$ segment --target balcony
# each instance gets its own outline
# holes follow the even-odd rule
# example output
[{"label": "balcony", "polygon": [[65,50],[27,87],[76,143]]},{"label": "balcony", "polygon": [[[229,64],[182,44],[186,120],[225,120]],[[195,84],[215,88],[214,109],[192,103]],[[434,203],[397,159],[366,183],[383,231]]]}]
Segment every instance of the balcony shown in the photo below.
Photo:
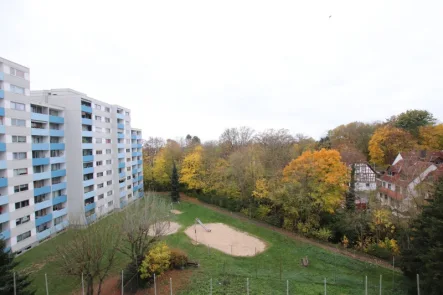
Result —
[{"label": "balcony", "polygon": [[137,191],[139,189],[138,185],[134,186],[133,187],[133,191]]},{"label": "balcony", "polygon": [[8,185],[8,179],[3,177],[1,177],[0,180],[0,188],[3,187],[7,187]]},{"label": "balcony", "polygon": [[52,214],[50,213],[48,214],[40,217],[36,217],[35,224],[36,228],[37,227],[43,224],[52,220]]},{"label": "balcony", "polygon": [[82,136],[85,137],[91,137],[93,136],[93,132],[91,131],[87,131],[83,130],[82,132]]},{"label": "balcony", "polygon": [[7,160],[0,160],[0,169],[6,169],[7,168],[6,161]]},{"label": "balcony", "polygon": [[59,157],[51,157],[50,159],[50,163],[53,164],[61,163],[65,163],[65,157],[63,156]]},{"label": "balcony", "polygon": [[57,191],[59,190],[66,189],[66,182],[62,182],[57,184],[52,185],[52,191]]},{"label": "balcony", "polygon": [[51,176],[52,178],[66,176],[66,169],[61,169],[59,170],[51,171]]},{"label": "balcony", "polygon": [[4,117],[5,115],[5,111],[4,107],[0,107],[0,116]]},{"label": "balcony", "polygon": [[50,149],[53,150],[65,150],[65,144],[63,143],[51,143],[50,145]]},{"label": "balcony", "polygon": [[124,120],[124,118],[125,118],[123,113],[117,113],[116,116],[119,120],[120,119]]},{"label": "balcony", "polygon": [[123,143],[118,143],[117,146],[117,148],[125,148],[125,144]]},{"label": "balcony", "polygon": [[0,206],[4,205],[9,203],[9,199],[7,195],[3,196],[0,196]]},{"label": "balcony", "polygon": [[64,130],[50,129],[49,131],[49,135],[51,136],[58,137],[63,137],[64,135]]},{"label": "balcony", "polygon": [[63,216],[67,214],[67,208],[63,208],[63,209],[53,211],[52,213],[53,217],[53,219],[57,218],[61,216]]},{"label": "balcony", "polygon": [[125,153],[118,153],[118,157],[119,159],[124,158],[125,158]]},{"label": "balcony", "polygon": [[136,168],[132,168],[132,174],[134,174],[138,173],[138,169]]},{"label": "balcony", "polygon": [[84,193],[84,199],[87,199],[95,196],[96,194],[94,190],[87,193]]},{"label": "balcony", "polygon": [[94,203],[96,202],[85,205],[85,212],[87,212],[96,208],[96,203]]},{"label": "balcony", "polygon": [[94,167],[89,167],[87,168],[83,168],[83,174],[86,174],[93,173],[94,169]]},{"label": "balcony", "polygon": [[92,155],[86,155],[88,156],[83,156],[83,162],[90,162],[94,160],[94,156]]},{"label": "balcony", "polygon": [[118,168],[125,168],[125,163],[123,162],[124,163],[119,163],[118,166]]},{"label": "balcony", "polygon": [[82,143],[82,149],[93,149],[93,143]]},{"label": "balcony", "polygon": [[85,187],[90,186],[94,184],[94,178],[91,179],[83,181],[83,187]]},{"label": "balcony", "polygon": [[87,125],[92,125],[92,119],[82,118],[82,124]]},{"label": "balcony", "polygon": [[35,151],[45,150],[49,150],[49,144],[47,143],[33,143],[32,146],[32,150]]},{"label": "balcony", "polygon": [[36,181],[44,179],[48,179],[51,178],[51,172],[49,171],[45,171],[47,172],[35,173],[33,175],[33,180]]},{"label": "balcony", "polygon": [[4,125],[0,125],[0,134],[5,134],[5,126]]},{"label": "balcony", "polygon": [[45,114],[31,112],[31,119],[35,120],[40,121],[48,122],[49,120],[49,115]]},{"label": "balcony", "polygon": [[81,105],[81,111],[88,113],[92,113],[92,108],[90,107],[85,105]]},{"label": "balcony", "polygon": [[37,232],[36,234],[38,242],[39,241],[43,240],[47,238],[51,235],[51,232],[52,228],[49,228],[41,232]]},{"label": "balcony", "polygon": [[10,230],[8,229],[2,232],[0,232],[0,238],[4,239],[5,240],[9,239],[10,237]]},{"label": "balcony", "polygon": [[126,182],[123,182],[119,183],[119,188],[122,188],[126,186]]},{"label": "balcony", "polygon": [[138,181],[143,181],[143,175],[142,175],[138,177]]},{"label": "balcony", "polygon": [[49,165],[50,161],[50,159],[48,158],[33,158],[32,161],[32,165],[35,166],[45,165]]},{"label": "balcony", "polygon": [[2,89],[0,89],[0,99],[4,99],[4,90]]},{"label": "balcony", "polygon": [[49,131],[48,129],[32,128],[31,129],[31,135],[43,136],[47,136],[49,135]]},{"label": "balcony", "polygon": [[0,141],[0,151],[5,152],[6,150],[6,144],[5,143],[1,143]]},{"label": "balcony", "polygon": [[136,162],[140,165],[142,165],[143,161],[144,160],[139,160]]},{"label": "balcony", "polygon": [[6,213],[0,214],[0,223],[6,222],[9,221],[9,212],[4,212]]},{"label": "balcony", "polygon": [[122,133],[117,133],[117,138],[122,139],[124,138],[124,134]]},{"label": "balcony", "polygon": [[42,209],[47,208],[51,206],[52,206],[52,200],[50,199],[39,203],[35,203],[34,207],[34,211],[38,211]]},{"label": "balcony", "polygon": [[63,203],[67,201],[67,196],[65,195],[61,195],[57,197],[54,197],[52,200],[52,205],[55,205]]},{"label": "balcony", "polygon": [[118,123],[117,126],[118,129],[124,129],[124,124]]},{"label": "balcony", "polygon": [[4,72],[0,72],[0,81],[3,81],[4,79]]},{"label": "balcony", "polygon": [[136,161],[132,161],[131,164],[133,166],[137,165],[137,161],[135,160]]},{"label": "balcony", "polygon": [[63,117],[55,116],[50,115],[49,118],[49,122],[54,123],[62,124],[64,123],[64,119]]},{"label": "balcony", "polygon": [[51,187],[49,186],[45,186],[38,188],[34,188],[34,196],[36,196],[48,193],[51,191]]},{"label": "balcony", "polygon": [[58,232],[62,230],[68,226],[69,224],[67,220],[63,221],[63,222],[56,225],[55,224],[55,228],[56,232]]},{"label": "balcony", "polygon": [[126,173],[125,172],[121,172],[120,174],[119,172],[119,178],[125,178],[126,177]]},{"label": "balcony", "polygon": [[127,196],[126,195],[126,191],[121,191],[120,194],[120,198],[123,197]]}]

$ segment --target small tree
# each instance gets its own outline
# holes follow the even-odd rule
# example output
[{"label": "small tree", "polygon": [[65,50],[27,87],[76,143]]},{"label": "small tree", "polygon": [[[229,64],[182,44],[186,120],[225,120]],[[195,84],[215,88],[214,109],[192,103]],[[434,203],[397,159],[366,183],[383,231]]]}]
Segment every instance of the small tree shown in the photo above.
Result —
[{"label": "small tree", "polygon": [[19,264],[15,259],[15,254],[10,251],[11,250],[6,251],[6,242],[0,237],[0,294],[7,295],[19,294],[22,295],[31,295],[35,293],[35,291],[28,291],[30,283],[31,283],[27,275],[22,275],[16,272],[15,277],[16,292],[14,292],[14,270]]},{"label": "small tree", "polygon": [[401,250],[402,255],[402,267],[404,274],[412,280],[415,280],[416,274],[419,274],[421,282],[420,287],[424,294],[441,294],[443,287],[443,190],[443,180],[440,180],[436,187],[435,193],[433,194],[433,198],[429,201],[429,205],[423,207],[423,210],[412,223],[410,234],[409,245],[405,245]]},{"label": "small tree", "polygon": [[349,191],[347,192],[346,199],[346,206],[347,210],[349,210],[354,211],[355,209],[355,168],[355,164],[352,164],[351,171],[351,175]]},{"label": "small tree", "polygon": [[98,283],[98,289],[97,294],[100,294],[103,281],[107,276],[114,265],[117,251],[121,242],[121,235],[120,231],[116,230],[115,221],[110,216],[102,222],[93,224],[84,229],[78,220],[70,220],[71,227],[70,232],[73,236],[70,242],[57,247],[56,255],[60,255],[60,272],[65,275],[72,276],[79,278],[83,277],[85,281],[87,295],[94,295],[94,283]]},{"label": "small tree", "polygon": [[178,202],[180,197],[179,194],[179,178],[178,173],[175,162],[174,161],[173,166],[171,180],[171,198],[172,202]]}]

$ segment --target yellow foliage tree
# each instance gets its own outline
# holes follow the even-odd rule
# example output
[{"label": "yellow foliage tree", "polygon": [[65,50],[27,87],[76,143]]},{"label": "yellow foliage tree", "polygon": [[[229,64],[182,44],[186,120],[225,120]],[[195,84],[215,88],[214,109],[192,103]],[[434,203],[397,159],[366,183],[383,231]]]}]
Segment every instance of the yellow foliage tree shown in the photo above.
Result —
[{"label": "yellow foliage tree", "polygon": [[203,148],[199,145],[194,148],[192,152],[188,153],[183,160],[181,167],[180,174],[180,182],[186,184],[189,189],[197,189],[197,190],[205,188],[204,182],[205,172],[204,174],[202,159],[202,154]]},{"label": "yellow foliage tree", "polygon": [[346,165],[342,163],[339,152],[335,150],[330,150],[322,149],[319,151],[306,151],[298,158],[290,162],[283,170],[284,182],[295,184],[298,188],[298,190],[303,198],[308,198],[319,211],[333,212],[343,202],[349,179],[349,174]]},{"label": "yellow foliage tree", "polygon": [[164,186],[167,186],[170,182],[170,176],[171,172],[169,170],[173,171],[172,170],[167,164],[168,162],[166,157],[166,153],[164,149],[161,149],[159,153],[154,157],[154,161],[152,169],[152,175],[155,181],[160,184]]},{"label": "yellow foliage tree", "polygon": [[410,133],[402,129],[401,129],[387,125],[377,129],[374,133],[369,142],[369,152],[371,161],[379,165],[391,164],[399,152],[403,152],[411,150],[415,147],[417,143]]},{"label": "yellow foliage tree", "polygon": [[443,150],[443,124],[437,124],[439,125],[432,126],[428,126],[420,127],[419,132],[419,138],[421,146],[425,149],[434,150]]},{"label": "yellow foliage tree", "polygon": [[164,272],[169,269],[171,252],[169,248],[165,242],[160,242],[152,248],[149,252],[145,257],[139,269],[140,271],[140,278],[145,279],[152,277],[153,274],[160,275]]}]

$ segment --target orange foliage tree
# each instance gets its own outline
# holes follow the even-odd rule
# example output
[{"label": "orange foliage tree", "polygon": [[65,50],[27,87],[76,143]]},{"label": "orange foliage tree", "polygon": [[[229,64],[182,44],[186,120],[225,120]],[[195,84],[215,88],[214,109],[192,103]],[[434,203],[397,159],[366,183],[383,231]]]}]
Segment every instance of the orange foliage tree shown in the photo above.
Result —
[{"label": "orange foliage tree", "polygon": [[426,149],[433,150],[443,150],[443,124],[439,124],[439,125],[432,126],[428,126],[420,127],[419,132],[419,138],[421,146]]}]

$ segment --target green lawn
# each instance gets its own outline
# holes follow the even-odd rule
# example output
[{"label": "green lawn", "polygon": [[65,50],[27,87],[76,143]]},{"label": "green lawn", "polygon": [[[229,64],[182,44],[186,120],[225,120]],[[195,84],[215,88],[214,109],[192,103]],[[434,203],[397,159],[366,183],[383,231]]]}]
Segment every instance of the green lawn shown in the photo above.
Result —
[{"label": "green lawn", "polygon": [[[379,278],[383,275],[383,294],[406,294],[398,290],[403,281],[401,274],[382,268],[339,255],[331,253],[319,248],[300,242],[294,241],[276,232],[230,217],[195,204],[182,203],[174,207],[184,213],[175,217],[175,221],[183,225],[180,232],[166,238],[167,243],[172,247],[181,249],[188,253],[190,259],[200,263],[200,267],[193,271],[190,284],[179,294],[209,294],[211,277],[213,282],[213,294],[246,294],[246,281],[249,277],[250,294],[286,294],[286,280],[289,280],[289,294],[324,294],[324,287],[323,282],[326,277],[328,294],[364,294],[364,279],[368,275],[368,294],[379,294]],[[232,257],[211,248],[208,254],[208,248],[203,245],[195,246],[190,243],[190,239],[181,231],[188,226],[193,225],[196,217],[200,218],[204,223],[221,222],[261,238],[269,245],[266,251],[254,257],[244,258]],[[80,288],[80,281],[73,278],[60,277],[57,273],[57,262],[53,259],[57,245],[62,245],[69,242],[70,236],[68,232],[29,251],[18,258],[22,262],[21,267],[29,269],[33,271],[31,275],[38,294],[45,294],[44,274],[47,273],[49,286],[49,294],[65,294]],[[120,255],[113,273],[117,274],[127,263],[127,258]],[[300,259],[305,256],[309,256],[310,264],[307,268],[300,266]],[[114,218],[106,218],[99,222],[114,222]]]}]

